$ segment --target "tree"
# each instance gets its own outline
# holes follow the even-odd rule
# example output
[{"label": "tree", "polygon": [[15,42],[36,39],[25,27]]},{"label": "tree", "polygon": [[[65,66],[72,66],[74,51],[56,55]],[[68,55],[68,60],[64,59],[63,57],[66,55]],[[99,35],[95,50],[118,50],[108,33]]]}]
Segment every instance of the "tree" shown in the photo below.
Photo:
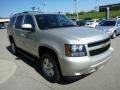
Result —
[{"label": "tree", "polygon": [[84,15],[84,13],[86,12],[83,11],[79,12],[79,15]]}]

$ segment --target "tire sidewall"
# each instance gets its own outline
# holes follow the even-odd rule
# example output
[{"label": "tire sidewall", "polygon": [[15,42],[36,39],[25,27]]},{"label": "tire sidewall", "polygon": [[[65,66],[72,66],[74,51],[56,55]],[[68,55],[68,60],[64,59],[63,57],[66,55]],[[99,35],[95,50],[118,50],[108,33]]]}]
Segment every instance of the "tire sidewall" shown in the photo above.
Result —
[{"label": "tire sidewall", "polygon": [[114,31],[112,37],[113,39],[116,38],[117,34],[116,31]]}]

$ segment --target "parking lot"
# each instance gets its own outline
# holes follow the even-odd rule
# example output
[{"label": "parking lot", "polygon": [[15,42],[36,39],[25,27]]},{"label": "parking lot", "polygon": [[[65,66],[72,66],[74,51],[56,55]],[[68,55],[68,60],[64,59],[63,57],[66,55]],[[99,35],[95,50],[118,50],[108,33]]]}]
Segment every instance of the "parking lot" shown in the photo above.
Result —
[{"label": "parking lot", "polygon": [[[15,66],[13,71],[15,72],[10,75],[6,80],[6,78],[5,76],[1,79],[1,76],[0,79],[1,80],[5,77],[4,81],[0,81],[0,90],[119,90],[120,88],[120,77],[119,79],[120,73],[120,36],[114,39],[112,39],[112,47],[114,48],[114,52],[111,59],[105,66],[105,67],[83,78],[81,78],[74,82],[68,83],[63,82],[59,83],[51,83],[44,79],[39,70],[39,65],[32,61],[28,58],[23,56],[24,55],[18,55],[16,56],[11,53],[9,43],[7,37],[7,33],[6,29],[2,29],[4,30],[0,30],[0,61],[8,61],[13,62]],[[4,69],[6,70],[9,70],[10,73],[9,67],[8,69]],[[6,64],[6,67],[10,66]],[[0,66],[1,66],[0,68],[3,68],[1,64]]]}]

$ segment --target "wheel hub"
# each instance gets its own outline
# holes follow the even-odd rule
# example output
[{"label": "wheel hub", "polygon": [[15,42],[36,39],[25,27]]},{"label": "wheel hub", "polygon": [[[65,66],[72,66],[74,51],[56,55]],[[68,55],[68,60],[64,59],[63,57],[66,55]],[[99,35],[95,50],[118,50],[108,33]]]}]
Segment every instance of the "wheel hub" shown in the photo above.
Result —
[{"label": "wheel hub", "polygon": [[43,69],[44,71],[49,77],[53,77],[54,75],[54,71],[52,62],[47,58],[46,57],[43,61]]}]

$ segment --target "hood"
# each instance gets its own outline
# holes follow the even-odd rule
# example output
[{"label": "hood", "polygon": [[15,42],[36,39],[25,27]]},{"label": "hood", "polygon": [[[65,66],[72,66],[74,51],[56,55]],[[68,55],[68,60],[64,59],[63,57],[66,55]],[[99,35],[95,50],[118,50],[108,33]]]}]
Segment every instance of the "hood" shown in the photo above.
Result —
[{"label": "hood", "polygon": [[84,42],[85,40],[85,43],[90,42],[92,42],[99,39],[100,40],[104,39],[102,38],[107,38],[108,36],[108,34],[104,32],[97,30],[93,28],[81,27],[68,27],[70,28],[65,28],[53,29],[49,30],[49,33],[53,34],[59,37],[68,39],[72,40],[83,41]]}]

